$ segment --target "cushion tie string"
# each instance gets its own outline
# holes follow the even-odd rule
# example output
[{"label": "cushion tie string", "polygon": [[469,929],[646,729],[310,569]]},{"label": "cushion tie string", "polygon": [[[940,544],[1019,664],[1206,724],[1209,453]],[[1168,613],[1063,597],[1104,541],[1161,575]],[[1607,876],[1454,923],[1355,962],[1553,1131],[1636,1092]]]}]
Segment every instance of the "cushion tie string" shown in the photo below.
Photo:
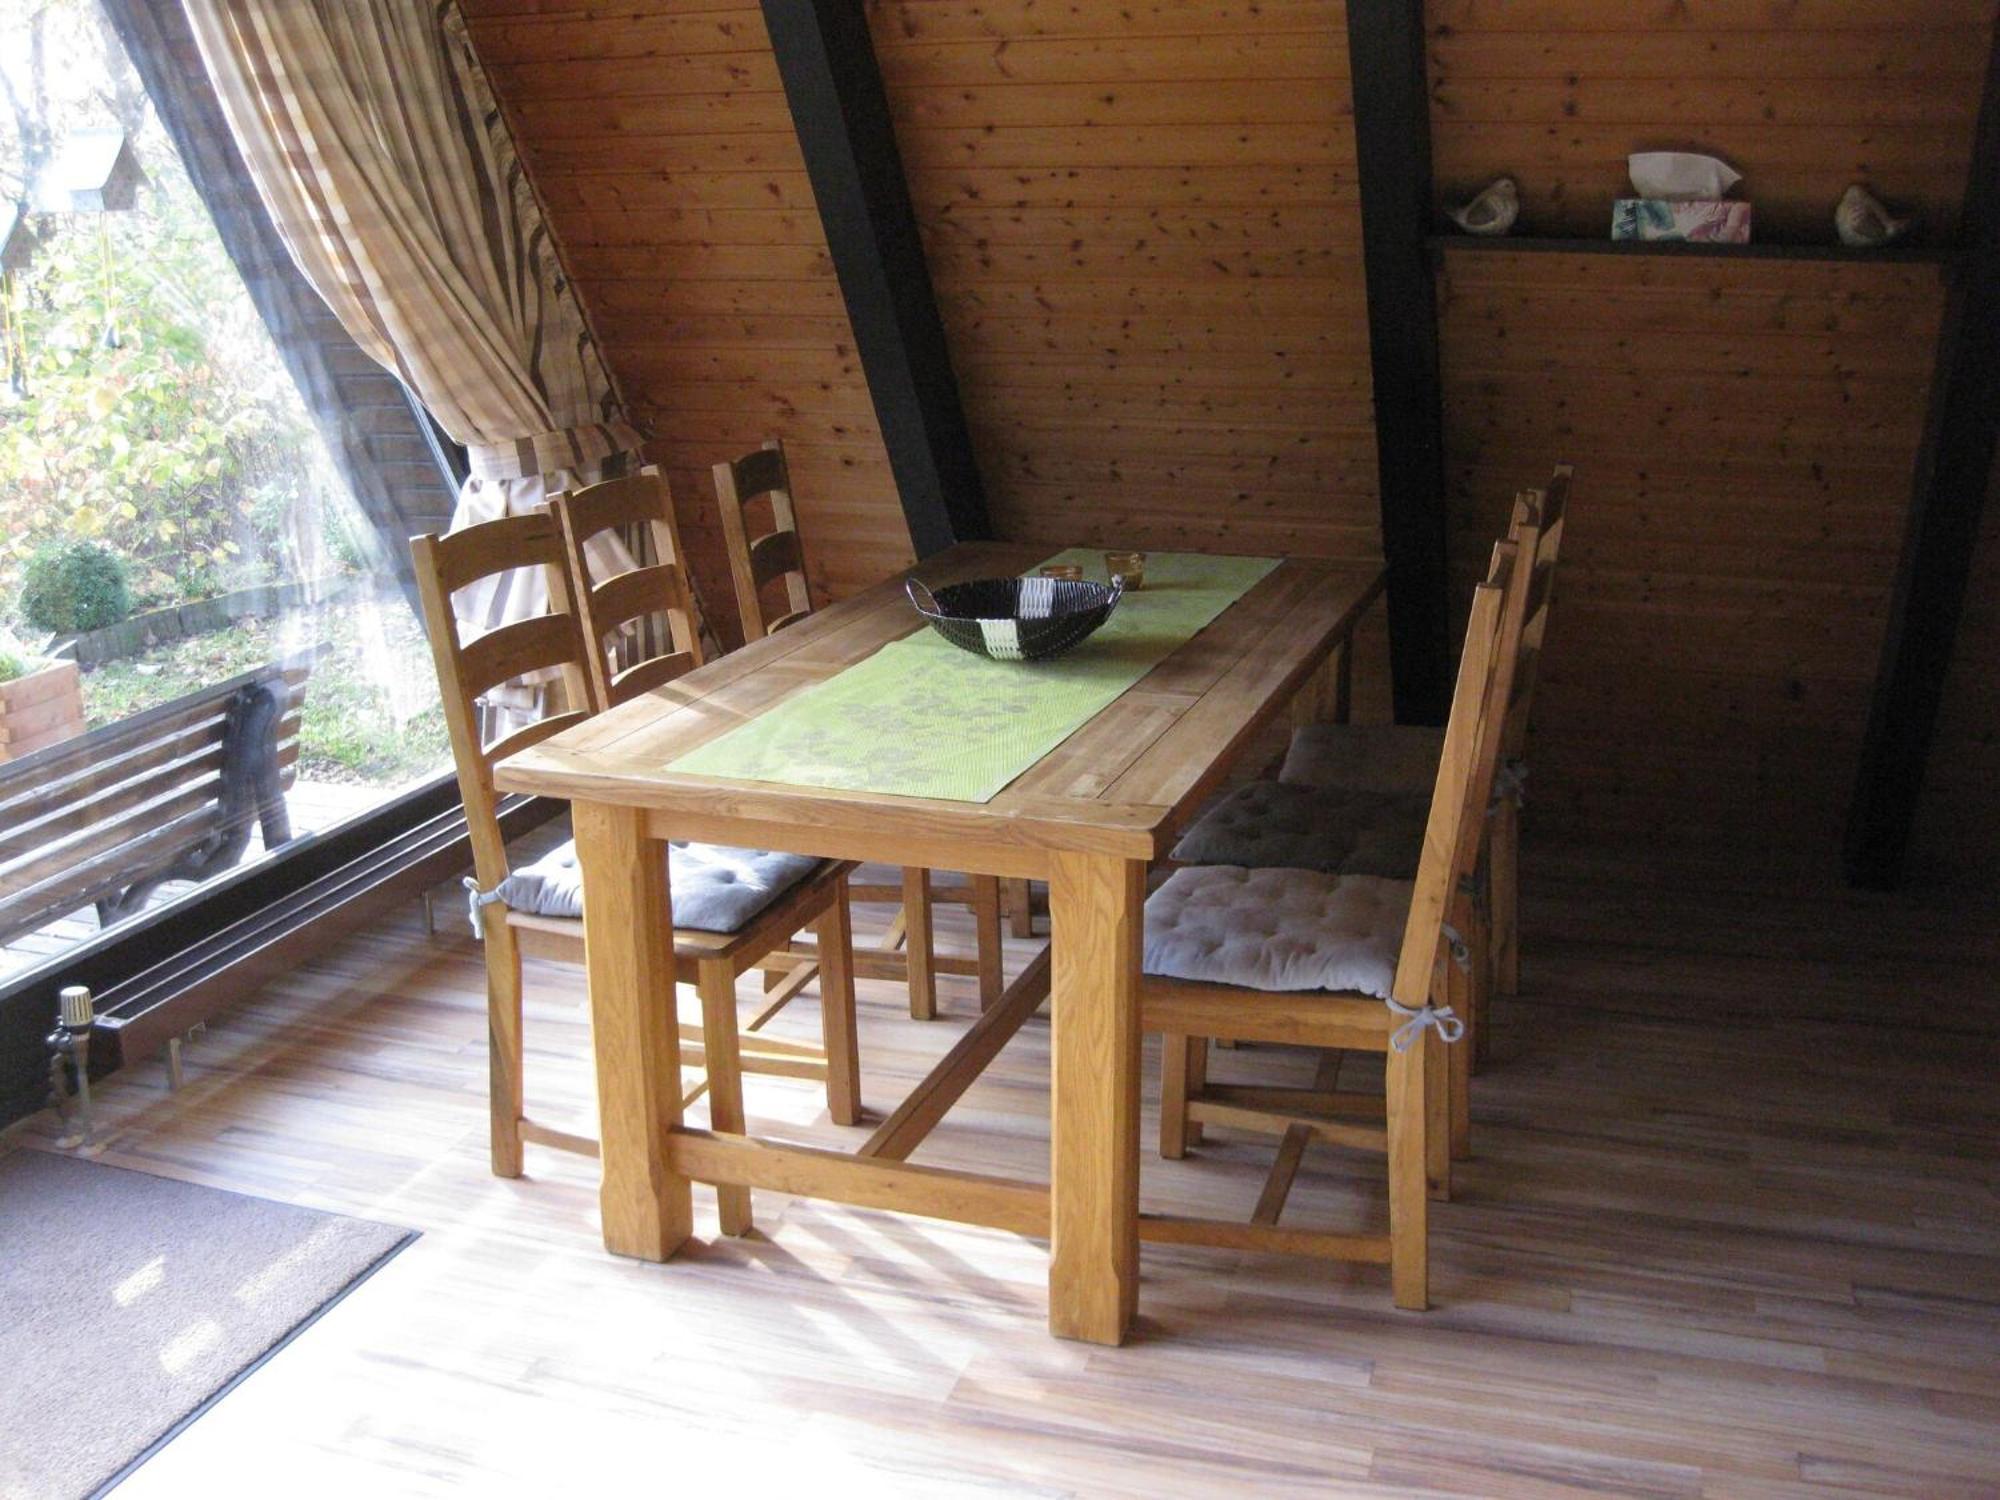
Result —
[{"label": "cushion tie string", "polygon": [[1392,1013],[1406,1019],[1390,1033],[1390,1046],[1398,1053],[1406,1052],[1420,1037],[1426,1027],[1436,1030],[1443,1042],[1449,1045],[1458,1042],[1464,1035],[1465,1025],[1450,1006],[1435,1007],[1427,1003],[1419,1008],[1410,1008],[1389,997],[1384,1003]]},{"label": "cushion tie string", "polygon": [[1510,802],[1518,807],[1525,803],[1525,785],[1528,775],[1528,767],[1525,759],[1518,757],[1504,757],[1496,768],[1487,813],[1489,817],[1496,813],[1502,806]]},{"label": "cushion tie string", "polygon": [[504,897],[498,887],[491,890],[483,890],[474,876],[464,876],[461,883],[468,893],[468,918],[474,937],[483,940],[483,926],[480,913],[482,907],[497,903],[504,903]]}]

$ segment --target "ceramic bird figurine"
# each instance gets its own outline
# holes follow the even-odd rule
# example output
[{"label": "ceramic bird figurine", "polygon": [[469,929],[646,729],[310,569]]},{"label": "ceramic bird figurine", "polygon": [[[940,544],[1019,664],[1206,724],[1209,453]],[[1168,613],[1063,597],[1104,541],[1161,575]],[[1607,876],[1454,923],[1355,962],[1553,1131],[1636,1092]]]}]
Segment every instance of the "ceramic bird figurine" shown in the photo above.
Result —
[{"label": "ceramic bird figurine", "polygon": [[1468,233],[1483,236],[1497,236],[1506,234],[1518,217],[1520,205],[1517,183],[1510,177],[1500,177],[1464,206],[1448,210],[1449,217]]},{"label": "ceramic bird figurine", "polygon": [[1842,244],[1853,247],[1871,247],[1889,244],[1902,236],[1910,228],[1911,219],[1894,217],[1863,185],[1855,184],[1848,188],[1836,207],[1834,219],[1838,237]]}]

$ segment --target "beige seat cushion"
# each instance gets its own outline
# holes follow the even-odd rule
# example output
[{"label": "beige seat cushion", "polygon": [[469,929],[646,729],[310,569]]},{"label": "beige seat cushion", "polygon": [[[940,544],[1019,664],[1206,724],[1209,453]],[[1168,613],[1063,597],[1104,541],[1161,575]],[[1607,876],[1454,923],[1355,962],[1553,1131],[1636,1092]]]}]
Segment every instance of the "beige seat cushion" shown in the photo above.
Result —
[{"label": "beige seat cushion", "polygon": [[1444,731],[1440,728],[1377,724],[1304,726],[1295,731],[1278,779],[1284,783],[1310,786],[1428,794],[1433,791],[1442,754]]},{"label": "beige seat cushion", "polygon": [[1415,877],[1430,803],[1427,794],[1313,787],[1263,781],[1238,788],[1195,822],[1172,849],[1171,859],[1186,864],[1303,869],[1403,879]]},{"label": "beige seat cushion", "polygon": [[1146,902],[1142,966],[1147,974],[1270,991],[1341,991],[1389,999],[1414,883],[1369,876],[1327,874],[1308,870],[1199,866],[1178,870]]}]

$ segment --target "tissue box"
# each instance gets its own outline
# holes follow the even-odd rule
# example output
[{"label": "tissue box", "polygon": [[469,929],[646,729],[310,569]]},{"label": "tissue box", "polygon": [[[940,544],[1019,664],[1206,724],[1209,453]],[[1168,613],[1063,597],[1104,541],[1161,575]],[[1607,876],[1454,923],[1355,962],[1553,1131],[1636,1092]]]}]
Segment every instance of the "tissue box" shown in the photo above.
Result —
[{"label": "tissue box", "polygon": [[1718,243],[1747,243],[1751,240],[1752,204],[1735,200],[1677,200],[1621,198],[1614,203],[1611,238],[1620,241],[1694,241]]}]

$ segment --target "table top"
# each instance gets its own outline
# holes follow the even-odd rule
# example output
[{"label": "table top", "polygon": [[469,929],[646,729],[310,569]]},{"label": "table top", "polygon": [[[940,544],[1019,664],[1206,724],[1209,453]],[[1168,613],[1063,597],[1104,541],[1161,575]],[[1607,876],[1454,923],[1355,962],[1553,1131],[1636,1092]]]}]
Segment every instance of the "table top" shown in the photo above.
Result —
[{"label": "table top", "polygon": [[887,858],[964,869],[924,853],[960,844],[1099,853],[1143,860],[1158,857],[1185,816],[1210,792],[1243,742],[1285,705],[1381,589],[1383,571],[1375,564],[1290,558],[993,798],[982,803],[816,788],[667,771],[676,758],[926,626],[907,601],[903,580],[914,575],[933,587],[969,578],[1024,573],[1050,554],[1048,544],[967,543],[541,743],[495,766],[497,789],[650,810],[673,835],[861,858]]}]

